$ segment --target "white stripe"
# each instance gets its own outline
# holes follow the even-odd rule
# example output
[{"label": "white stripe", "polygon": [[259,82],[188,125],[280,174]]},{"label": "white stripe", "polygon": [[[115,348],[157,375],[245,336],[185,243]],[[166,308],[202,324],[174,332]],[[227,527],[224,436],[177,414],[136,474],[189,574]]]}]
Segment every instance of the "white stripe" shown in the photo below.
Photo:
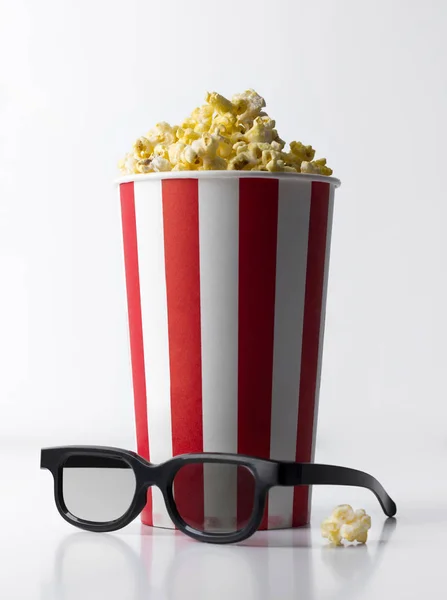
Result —
[{"label": "white stripe", "polygon": [[[295,460],[296,452],[301,356],[309,226],[311,191],[311,182],[298,185],[295,181],[279,180],[279,191],[275,315],[273,374],[270,453],[270,458],[278,460]],[[276,487],[271,490],[269,496],[269,528],[292,526],[293,504],[293,488]]]},{"label": "white stripe", "polygon": [[322,295],[322,307],[320,324],[319,347],[316,388],[312,444],[311,462],[314,461],[316,441],[316,432],[318,417],[319,397],[321,377],[322,361],[324,342],[324,333],[325,327],[326,309],[328,282],[332,228],[334,201],[335,186],[330,186],[327,230],[325,256],[323,288]]},{"label": "white stripe", "polygon": [[[324,336],[326,312],[326,307],[328,283],[332,229],[334,202],[335,186],[331,185],[329,195],[328,217],[324,269],[324,274],[322,298],[322,307],[320,325],[319,346],[315,400],[314,416],[312,440],[311,458],[311,462],[314,462],[315,457],[317,428],[319,403],[321,376],[323,350],[324,344]],[[312,486],[309,489],[309,507],[311,506],[312,498]]]},{"label": "white stripe", "polygon": [[[149,181],[135,182],[134,187],[139,269],[143,338],[147,400],[148,430],[150,457],[151,462],[160,463],[172,457],[172,445],[168,332],[167,305],[164,247],[161,181]],[[154,489],[153,498],[153,524],[157,526],[174,527],[165,508],[163,496]]]},{"label": "white stripe", "polygon": [[[207,180],[199,179],[200,290],[201,300],[202,387],[203,441],[204,451],[237,453],[238,377],[238,266],[239,222],[239,180]],[[204,502],[206,519],[217,518],[221,520],[232,522],[236,519],[237,497],[237,469],[217,469],[205,464],[204,477]]]}]

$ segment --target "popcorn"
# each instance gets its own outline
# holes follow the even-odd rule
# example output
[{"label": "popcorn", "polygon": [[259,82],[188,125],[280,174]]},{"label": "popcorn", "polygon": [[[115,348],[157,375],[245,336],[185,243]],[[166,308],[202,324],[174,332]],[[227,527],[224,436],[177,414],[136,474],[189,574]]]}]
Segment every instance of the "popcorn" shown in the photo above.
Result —
[{"label": "popcorn", "polygon": [[309,145],[305,146],[300,142],[290,142],[290,152],[294,159],[301,162],[306,161],[312,161],[315,155],[315,150]]},{"label": "popcorn", "polygon": [[210,129],[210,133],[214,133],[224,135],[231,135],[236,125],[236,116],[231,113],[224,113],[226,114],[216,116],[213,120]]},{"label": "popcorn", "polygon": [[227,113],[232,113],[233,107],[232,103],[224,97],[214,91],[213,93],[207,93],[206,100],[219,114],[224,115]]},{"label": "popcorn", "polygon": [[169,154],[168,150],[169,146],[160,143],[155,146],[153,152],[154,157],[158,157],[162,158],[169,159]]},{"label": "popcorn", "polygon": [[326,159],[320,159],[315,161],[310,162],[304,161],[301,164],[301,173],[307,173],[325,175],[331,175],[333,170],[326,166]]},{"label": "popcorn", "polygon": [[154,148],[153,144],[145,137],[142,137],[137,139],[133,146],[134,154],[135,158],[137,156],[140,158],[150,158]]},{"label": "popcorn", "polygon": [[342,545],[342,539],[351,542],[356,541],[360,543],[366,543],[369,529],[371,528],[371,517],[366,514],[365,510],[361,509],[354,511],[350,505],[340,505],[334,509],[331,516],[322,522],[321,527],[322,536],[330,541],[333,545]]},{"label": "popcorn", "polygon": [[132,153],[128,153],[123,159],[118,162],[118,167],[123,174],[132,173],[137,173],[137,161],[135,157]]},{"label": "popcorn", "polygon": [[198,156],[197,154],[191,146],[186,146],[184,150],[183,155],[184,163],[191,165],[192,165],[197,163]]},{"label": "popcorn", "polygon": [[154,145],[161,144],[167,145],[176,142],[175,130],[166,122],[162,122],[155,125],[156,126],[148,132],[146,136],[147,140]]},{"label": "popcorn", "polygon": [[200,157],[206,157],[211,159],[215,157],[219,146],[219,137],[208,133],[204,133],[201,138],[192,142],[191,147],[196,153]]},{"label": "popcorn", "polygon": [[207,104],[193,110],[190,118],[193,122],[198,123],[207,123],[211,124],[211,122],[214,112],[214,106]]},{"label": "popcorn", "polygon": [[155,172],[156,171],[168,171],[172,170],[172,167],[169,161],[165,158],[161,156],[156,156],[152,161],[151,165]]},{"label": "popcorn", "polygon": [[147,173],[155,171],[152,167],[152,159],[148,158],[147,159],[143,159],[138,161],[135,168],[136,168],[137,172],[142,173]]},{"label": "popcorn", "polygon": [[228,165],[228,170],[252,170],[258,165],[258,161],[253,159],[248,153],[244,152],[240,152],[237,156],[231,159]]},{"label": "popcorn", "polygon": [[248,122],[253,121],[256,117],[260,115],[261,109],[266,106],[265,100],[253,90],[249,90],[241,94],[237,94],[232,97],[232,105],[234,106],[235,112],[238,116],[240,122]]},{"label": "popcorn", "polygon": [[258,117],[254,119],[253,126],[246,132],[244,137],[251,142],[265,142],[270,143],[273,141],[275,122],[267,117]]},{"label": "popcorn", "polygon": [[215,156],[214,158],[210,158],[206,157],[203,158],[203,163],[201,169],[206,170],[227,170],[227,163],[222,157]]},{"label": "popcorn", "polygon": [[189,117],[183,120],[179,126],[172,126],[165,122],[159,122],[143,136],[139,137],[132,146],[132,150],[119,162],[118,167],[123,174],[148,173],[164,171],[227,170],[245,170],[271,172],[300,173],[331,175],[332,171],[326,164],[326,158],[314,160],[315,150],[311,147],[295,141],[291,142],[289,150],[285,150],[286,142],[279,137],[275,120],[271,119],[265,111],[265,100],[253,90],[248,90],[229,99],[215,92],[206,93],[206,104],[195,108]]},{"label": "popcorn", "polygon": [[189,171],[191,170],[190,166],[184,163],[179,163],[174,167],[173,167],[172,171]]},{"label": "popcorn", "polygon": [[168,150],[168,155],[170,163],[176,165],[180,163],[184,162],[184,152],[186,147],[186,143],[178,142],[171,145]]},{"label": "popcorn", "polygon": [[229,158],[233,151],[233,147],[231,143],[228,139],[224,137],[220,137],[219,143],[217,151],[217,155],[223,158]]}]

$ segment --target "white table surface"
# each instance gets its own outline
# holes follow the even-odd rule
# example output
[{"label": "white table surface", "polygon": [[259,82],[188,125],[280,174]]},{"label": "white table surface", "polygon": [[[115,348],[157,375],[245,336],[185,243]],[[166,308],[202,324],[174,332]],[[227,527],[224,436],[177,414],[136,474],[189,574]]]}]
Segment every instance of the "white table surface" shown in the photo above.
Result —
[{"label": "white table surface", "polygon": [[[58,600],[119,600],[178,599],[211,600],[326,599],[351,598],[356,600],[383,599],[444,598],[447,549],[447,498],[445,456],[437,465],[409,464],[408,472],[392,474],[391,469],[384,469],[384,475],[373,473],[385,486],[398,504],[397,520],[386,520],[372,494],[365,490],[326,487],[315,490],[311,528],[285,531],[259,532],[249,540],[237,546],[216,546],[196,542],[177,532],[146,527],[136,521],[122,531],[112,534],[94,534],[75,529],[61,519],[54,505],[51,474],[39,470],[39,449],[0,450],[3,480],[0,499],[1,521],[1,556],[0,599],[5,600],[21,599]],[[373,524],[367,546],[332,548],[320,537],[319,524],[335,505],[344,502],[352,503],[355,508],[364,507],[372,516]],[[415,477],[420,478],[421,484],[414,486]],[[409,481],[413,482],[413,492],[409,493]],[[427,483],[431,480],[432,488],[427,493]]]}]

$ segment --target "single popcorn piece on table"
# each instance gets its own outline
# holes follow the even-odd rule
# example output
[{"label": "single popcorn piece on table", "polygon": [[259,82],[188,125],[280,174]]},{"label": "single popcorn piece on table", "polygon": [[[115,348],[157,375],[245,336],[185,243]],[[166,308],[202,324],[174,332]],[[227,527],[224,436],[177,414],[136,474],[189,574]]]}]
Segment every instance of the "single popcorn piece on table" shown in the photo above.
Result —
[{"label": "single popcorn piece on table", "polygon": [[323,538],[327,538],[331,543],[338,546],[342,544],[343,539],[349,542],[356,541],[363,544],[367,542],[368,531],[371,527],[371,518],[362,508],[354,511],[350,505],[339,505],[333,511],[330,517],[324,520],[321,525],[321,530]]},{"label": "single popcorn piece on table", "polygon": [[292,140],[287,151],[285,141],[280,138],[276,126],[276,122],[263,110],[266,105],[265,100],[256,92],[250,89],[229,99],[216,92],[208,92],[205,97],[206,103],[194,109],[191,114],[178,125],[173,126],[163,121],[158,123],[143,136],[139,137],[118,165],[123,174],[142,174],[169,171],[224,170],[265,171],[291,173],[305,173],[323,175],[331,175],[332,171],[326,164],[326,158],[314,160],[315,151],[312,147]]}]

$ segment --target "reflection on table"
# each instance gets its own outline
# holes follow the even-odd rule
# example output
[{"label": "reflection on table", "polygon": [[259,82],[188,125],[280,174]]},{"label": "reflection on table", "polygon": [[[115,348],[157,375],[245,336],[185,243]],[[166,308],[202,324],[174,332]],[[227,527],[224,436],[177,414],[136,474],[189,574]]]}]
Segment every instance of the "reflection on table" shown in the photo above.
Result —
[{"label": "reflection on table", "polygon": [[219,546],[196,542],[177,532],[140,526],[139,535],[129,534],[124,530],[119,534],[72,533],[64,539],[55,552],[51,583],[41,589],[41,600],[98,600],[102,598],[126,600],[173,600],[189,598],[196,600],[226,600],[231,599],[258,600],[300,598],[311,600],[318,597],[336,598],[343,589],[343,597],[355,597],[377,569],[396,524],[395,519],[388,519],[384,523],[379,539],[366,546],[333,548],[322,545],[317,532],[307,528],[295,530],[260,532],[240,545]]}]

